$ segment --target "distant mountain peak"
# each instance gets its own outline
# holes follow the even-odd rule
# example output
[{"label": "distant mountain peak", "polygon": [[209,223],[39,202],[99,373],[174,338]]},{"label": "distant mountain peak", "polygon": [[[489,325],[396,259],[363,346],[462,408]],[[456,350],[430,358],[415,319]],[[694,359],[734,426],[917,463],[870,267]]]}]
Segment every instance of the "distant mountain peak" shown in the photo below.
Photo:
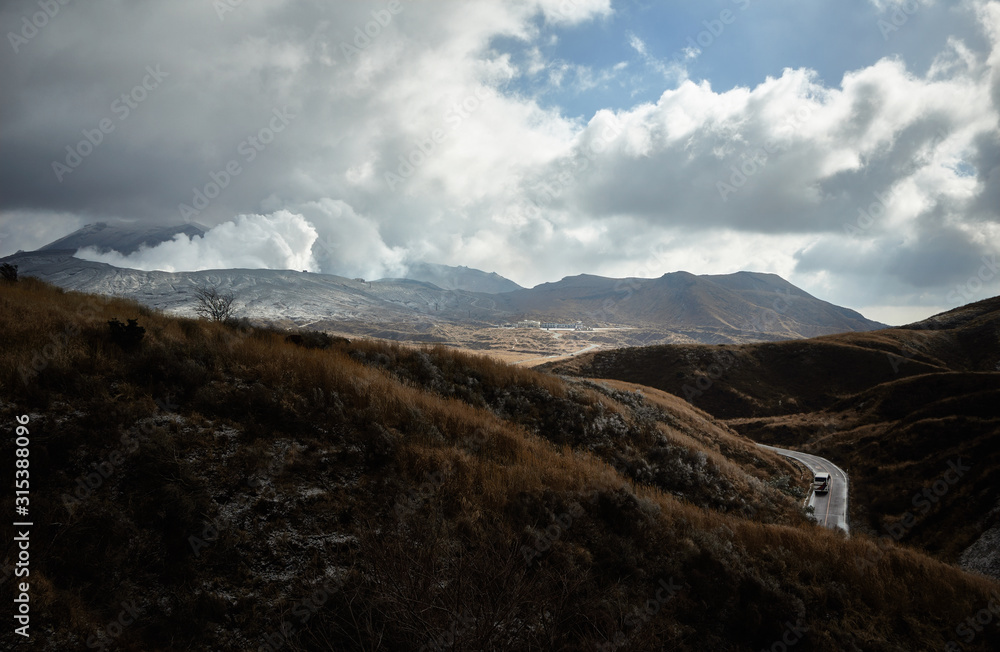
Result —
[{"label": "distant mountain peak", "polygon": [[450,266],[439,264],[423,262],[418,262],[410,265],[405,278],[430,283],[446,290],[460,290],[492,294],[496,294],[523,289],[520,285],[494,272],[487,272],[465,266]]},{"label": "distant mountain peak", "polygon": [[208,231],[208,227],[195,223],[179,224],[164,226],[140,228],[130,224],[112,224],[100,221],[85,226],[40,248],[39,251],[67,250],[75,251],[84,248],[92,247],[101,252],[116,251],[124,255],[128,255],[137,251],[143,246],[152,247],[172,239],[180,233],[189,237],[202,236]]},{"label": "distant mountain peak", "polygon": [[158,307],[181,305],[186,300],[177,293],[180,278],[203,284],[207,278],[233,278],[262,317],[277,318],[308,316],[313,319],[346,313],[359,320],[401,320],[414,316],[435,320],[500,323],[521,320],[563,323],[581,322],[593,326],[626,326],[707,343],[792,339],[884,327],[854,311],[822,301],[774,274],[747,272],[719,275],[698,275],[678,270],[655,278],[612,278],[583,273],[526,289],[496,273],[460,266],[412,262],[404,279],[382,279],[378,282],[357,284],[333,275],[286,273],[276,270],[208,270],[198,273],[147,273],[79,260],[72,255],[84,246],[127,254],[165,242],[180,234],[190,237],[202,236],[207,230],[196,223],[136,230],[133,226],[95,222],[38,250],[17,255],[22,275],[35,275],[71,289],[112,293],[124,290]]}]

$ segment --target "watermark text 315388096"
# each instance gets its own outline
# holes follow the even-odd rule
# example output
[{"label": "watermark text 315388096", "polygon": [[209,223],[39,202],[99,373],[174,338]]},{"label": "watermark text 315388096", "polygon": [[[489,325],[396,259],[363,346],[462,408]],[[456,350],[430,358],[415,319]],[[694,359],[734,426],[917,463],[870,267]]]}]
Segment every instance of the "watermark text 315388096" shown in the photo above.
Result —
[{"label": "watermark text 315388096", "polygon": [[[29,520],[29,505],[30,477],[29,468],[30,444],[28,424],[31,419],[27,414],[16,417],[15,436],[15,508],[18,518],[13,524],[17,534],[14,538],[17,548],[17,558],[14,575],[18,578],[28,578],[30,574],[30,528],[32,524]],[[30,581],[18,581],[14,594],[14,618],[19,627],[14,628],[15,633],[29,638],[30,616]]]}]

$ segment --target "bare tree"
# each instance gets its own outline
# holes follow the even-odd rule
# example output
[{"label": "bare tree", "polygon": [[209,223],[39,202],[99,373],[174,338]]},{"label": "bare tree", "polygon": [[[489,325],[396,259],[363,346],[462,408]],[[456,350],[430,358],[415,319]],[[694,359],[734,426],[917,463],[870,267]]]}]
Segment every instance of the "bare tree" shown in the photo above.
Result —
[{"label": "bare tree", "polygon": [[223,324],[233,320],[235,312],[235,294],[231,292],[222,292],[214,285],[209,287],[198,287],[195,291],[195,296],[198,304],[194,310],[201,316]]},{"label": "bare tree", "polygon": [[0,267],[0,279],[10,282],[18,282],[18,266],[7,263],[3,263]]}]

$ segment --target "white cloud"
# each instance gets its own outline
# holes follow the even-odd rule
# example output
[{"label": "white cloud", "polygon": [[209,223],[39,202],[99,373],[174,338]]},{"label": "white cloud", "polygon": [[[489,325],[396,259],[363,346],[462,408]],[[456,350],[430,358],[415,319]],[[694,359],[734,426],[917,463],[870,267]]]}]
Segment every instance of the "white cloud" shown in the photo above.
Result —
[{"label": "white cloud", "polygon": [[[635,67],[659,71],[665,91],[655,100],[578,121],[515,91],[519,75],[547,76],[567,90],[601,87],[626,68],[622,62],[607,70],[573,61],[546,61],[539,48],[552,40],[544,25],[566,28],[612,15],[608,0],[541,0],[504,3],[480,0],[460,3],[410,3],[350,58],[344,51],[372,19],[369,2],[243,4],[220,23],[205,2],[143,3],[143,12],[100,2],[76,7],[77,21],[60,21],[0,75],[8,94],[0,140],[10,164],[2,168],[18,225],[53,212],[86,222],[116,218],[176,222],[178,205],[234,157],[245,168],[198,219],[208,224],[232,223],[230,237],[247,245],[244,257],[223,241],[167,243],[176,249],[145,252],[142,264],[202,269],[236,261],[370,277],[395,274],[416,259],[494,269],[528,285],[579,272],[619,274],[643,265],[656,246],[670,252],[662,271],[716,272],[746,268],[782,273],[845,304],[941,306],[947,285],[991,245],[1000,204],[1000,2],[975,3],[990,48],[953,39],[924,73],[892,58],[870,63],[834,81],[805,69],[789,69],[748,87],[721,89],[688,81],[682,64],[657,60],[638,36],[623,35],[637,54]],[[132,86],[144,62],[159,63],[173,76],[60,185],[39,177],[57,153],[108,114],[108,102]],[[238,158],[237,145],[266,125],[274,107],[293,106],[297,118],[251,163]],[[882,192],[898,191],[882,217],[854,236],[844,232]],[[523,71],[494,47],[497,37],[519,39],[529,54]],[[288,246],[275,248],[254,235],[272,227]],[[65,57],[65,48],[100,42],[83,57]],[[387,172],[403,179],[390,188]],[[770,144],[765,166],[757,156]]]},{"label": "white cloud", "polygon": [[283,210],[271,215],[244,215],[210,229],[204,236],[191,237],[181,234],[152,248],[144,247],[127,256],[117,252],[102,253],[90,248],[82,249],[75,255],[81,259],[107,263],[115,266],[142,270],[187,271],[230,268],[314,270],[318,267],[310,251],[317,238],[317,230],[301,216]]},{"label": "white cloud", "polygon": [[406,250],[400,247],[388,247],[383,240],[376,222],[357,214],[352,207],[340,200],[323,199],[319,201],[302,204],[295,207],[296,213],[300,214],[319,235],[311,248],[317,264],[315,271],[353,277],[374,278],[405,276],[405,266]]},{"label": "white cloud", "polygon": [[641,55],[647,55],[647,48],[645,43],[643,40],[633,33],[629,33],[629,44],[635,51]]},{"label": "white cloud", "polygon": [[69,212],[49,211],[35,211],[15,210],[0,212],[0,256],[7,256],[19,250],[32,251],[84,226],[87,222],[85,218]]},{"label": "white cloud", "polygon": [[610,0],[538,0],[538,5],[548,22],[558,25],[570,25],[577,24],[591,20],[597,17],[609,17],[613,12]]},{"label": "white cloud", "polygon": [[931,6],[935,4],[937,0],[870,0],[871,4],[878,10],[883,12],[887,11],[891,11],[904,8],[910,12],[922,6]]},{"label": "white cloud", "polygon": [[[650,54],[647,44],[634,33],[628,33],[629,46],[638,53],[645,64],[664,78],[669,84],[674,84],[687,78],[687,70],[683,65],[675,61],[663,61]],[[688,47],[682,50],[686,61],[697,56],[697,52]]]},{"label": "white cloud", "polygon": [[542,54],[539,48],[536,46],[527,51],[527,56],[528,60],[526,66],[525,73],[529,76],[533,77],[544,71],[549,65]]}]

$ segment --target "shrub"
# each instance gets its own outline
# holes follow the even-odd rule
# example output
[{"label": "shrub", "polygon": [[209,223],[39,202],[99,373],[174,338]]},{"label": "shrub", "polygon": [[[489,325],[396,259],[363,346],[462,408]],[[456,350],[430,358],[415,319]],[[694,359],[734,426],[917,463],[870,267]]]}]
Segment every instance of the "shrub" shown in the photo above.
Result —
[{"label": "shrub", "polygon": [[3,263],[0,267],[0,278],[4,281],[13,283],[18,281],[18,266],[7,263]]},{"label": "shrub", "polygon": [[326,349],[330,347],[335,343],[350,343],[349,339],[341,337],[334,337],[322,332],[308,331],[306,332],[290,334],[285,338],[287,342],[310,349]]},{"label": "shrub", "polygon": [[137,348],[142,342],[146,329],[138,325],[137,320],[133,319],[128,319],[126,324],[124,324],[114,317],[108,324],[112,341],[123,349],[130,350]]},{"label": "shrub", "polygon": [[198,287],[195,291],[195,296],[198,304],[195,309],[196,313],[205,318],[221,323],[226,323],[232,321],[235,315],[235,294],[231,292],[220,292],[219,288],[214,287]]}]

